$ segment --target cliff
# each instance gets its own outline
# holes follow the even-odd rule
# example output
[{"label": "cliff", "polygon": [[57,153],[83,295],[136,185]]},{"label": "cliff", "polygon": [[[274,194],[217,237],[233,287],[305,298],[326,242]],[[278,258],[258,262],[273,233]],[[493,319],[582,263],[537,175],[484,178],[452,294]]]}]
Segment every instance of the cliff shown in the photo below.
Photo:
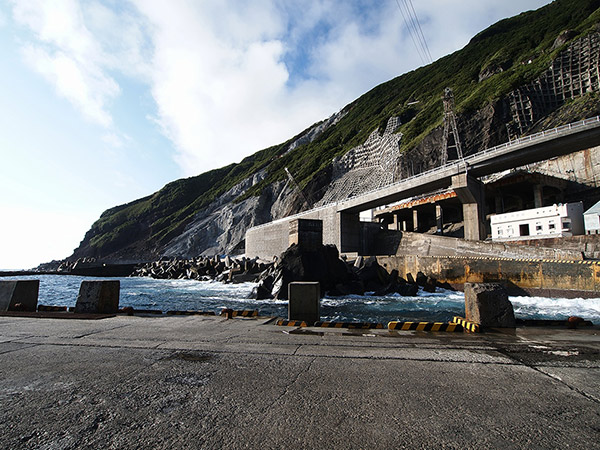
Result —
[{"label": "cliff", "polygon": [[[262,150],[236,164],[170,183],[153,195],[108,210],[94,223],[70,258],[93,257],[108,261],[152,260],[164,256],[192,257],[206,255],[243,252],[245,229],[348,195],[354,174],[361,173],[374,183],[384,183],[440,165],[443,130],[443,109],[441,97],[445,87],[452,87],[455,97],[458,126],[464,154],[470,154],[506,141],[510,138],[599,114],[600,0],[557,0],[542,8],[500,21],[474,37],[466,47],[431,64],[400,76],[376,87],[345,107],[338,113],[279,145]],[[294,181],[289,178],[285,168],[292,174]]]}]

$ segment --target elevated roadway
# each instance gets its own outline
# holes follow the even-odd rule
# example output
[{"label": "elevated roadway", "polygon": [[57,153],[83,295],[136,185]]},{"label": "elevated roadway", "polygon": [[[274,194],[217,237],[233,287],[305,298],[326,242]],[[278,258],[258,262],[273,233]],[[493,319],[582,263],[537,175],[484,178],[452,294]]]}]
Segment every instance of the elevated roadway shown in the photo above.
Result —
[{"label": "elevated roadway", "polygon": [[402,180],[382,188],[336,203],[337,212],[359,212],[405,199],[417,195],[452,186],[452,178],[461,174],[467,174],[471,177],[476,178],[559,156],[600,145],[600,116],[573,123],[525,137],[478,152],[463,159]]},{"label": "elevated roadway", "polygon": [[323,242],[336,245],[339,250],[347,253],[360,251],[360,235],[359,212],[396,202],[411,197],[428,193],[442,188],[452,188],[462,203],[465,239],[472,240],[485,239],[485,220],[483,187],[480,177],[578,151],[600,145],[600,115],[525,137],[478,152],[465,158],[405,179],[381,188],[341,201],[329,204],[247,230],[246,235],[246,255],[270,258],[283,252],[288,246],[289,222],[296,219],[317,219],[323,221]]}]

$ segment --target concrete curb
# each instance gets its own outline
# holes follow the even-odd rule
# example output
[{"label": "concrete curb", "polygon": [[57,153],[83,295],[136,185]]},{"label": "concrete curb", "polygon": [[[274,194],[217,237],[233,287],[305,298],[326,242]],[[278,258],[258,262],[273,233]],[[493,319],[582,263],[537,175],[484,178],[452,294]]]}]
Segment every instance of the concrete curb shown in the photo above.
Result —
[{"label": "concrete curb", "polygon": [[[184,311],[170,310],[165,313],[168,315],[216,315],[215,312],[211,311],[198,311],[190,310]],[[135,309],[134,312],[135,314]]]},{"label": "concrete curb", "polygon": [[276,325],[281,326],[303,327],[307,327],[308,325],[305,321],[289,320],[285,320],[281,319],[276,322]]},{"label": "concrete curb", "polygon": [[480,330],[480,325],[476,323],[468,321],[465,319],[458,316],[453,317],[453,322],[458,324],[462,326],[463,327],[465,331],[469,332],[478,333],[482,330]]},{"label": "concrete curb", "polygon": [[458,332],[463,332],[463,326],[457,323],[427,322],[402,322],[392,321],[388,323],[388,329],[391,330],[412,331],[410,330],[419,331],[425,331]]},{"label": "concrete curb", "polygon": [[323,321],[319,321],[314,323],[313,327],[336,328],[359,329],[384,329],[384,325],[380,323],[356,322],[339,322]]},{"label": "concrete curb", "polygon": [[47,305],[43,305],[39,304],[37,309],[39,312],[52,311],[59,312],[57,311],[67,312],[68,308],[67,306],[61,306]]}]

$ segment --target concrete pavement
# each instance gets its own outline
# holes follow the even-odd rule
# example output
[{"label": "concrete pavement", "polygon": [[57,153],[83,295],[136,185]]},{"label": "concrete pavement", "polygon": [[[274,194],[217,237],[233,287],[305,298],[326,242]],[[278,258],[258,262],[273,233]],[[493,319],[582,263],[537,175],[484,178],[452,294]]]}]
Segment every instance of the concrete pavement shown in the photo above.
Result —
[{"label": "concrete pavement", "polygon": [[139,317],[120,316],[101,320],[71,320],[0,317],[0,447],[61,449],[82,448],[535,448],[598,448],[600,432],[600,329],[518,329],[516,333],[464,334],[276,327],[266,319],[224,319],[220,317],[184,316]]}]

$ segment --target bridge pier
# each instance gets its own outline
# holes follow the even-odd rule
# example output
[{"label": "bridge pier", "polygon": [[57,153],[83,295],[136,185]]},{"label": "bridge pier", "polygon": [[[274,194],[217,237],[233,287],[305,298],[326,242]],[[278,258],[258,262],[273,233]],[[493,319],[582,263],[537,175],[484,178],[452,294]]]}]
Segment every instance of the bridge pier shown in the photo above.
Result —
[{"label": "bridge pier", "polygon": [[360,244],[360,226],[359,213],[342,212],[337,212],[337,218],[339,233],[338,241],[336,243],[340,253],[352,253],[359,252]]},{"label": "bridge pier", "polygon": [[440,204],[436,202],[435,206],[436,212],[436,229],[437,229],[436,233],[440,235],[443,235],[443,210]]},{"label": "bridge pier", "polygon": [[484,240],[487,236],[485,218],[485,199],[483,183],[465,173],[452,176],[452,188],[456,193],[462,204],[463,209],[464,237],[467,240]]}]

